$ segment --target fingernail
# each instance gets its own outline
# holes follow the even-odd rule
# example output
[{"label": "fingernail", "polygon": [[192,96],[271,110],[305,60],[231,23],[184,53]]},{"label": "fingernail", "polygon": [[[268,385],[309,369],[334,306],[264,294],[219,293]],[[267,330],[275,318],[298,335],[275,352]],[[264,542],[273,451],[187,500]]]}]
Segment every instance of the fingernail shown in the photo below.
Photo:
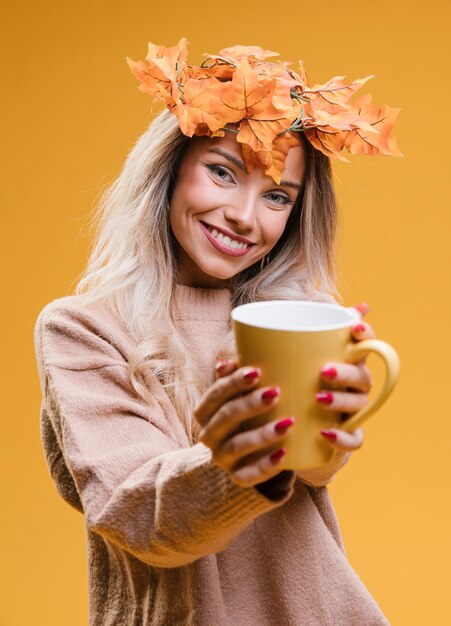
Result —
[{"label": "fingernail", "polygon": [[367,314],[368,313],[370,309],[368,304],[366,303],[360,303],[353,308],[355,308],[363,315]]},{"label": "fingernail", "polygon": [[271,462],[276,463],[286,454],[286,450],[285,448],[281,448],[271,454],[270,457]]},{"label": "fingernail", "polygon": [[324,430],[320,430],[321,434],[327,438],[334,441],[337,439],[337,435],[335,432]]},{"label": "fingernail", "polygon": [[291,417],[283,419],[276,423],[275,428],[276,433],[281,434],[285,432],[290,427],[294,424],[295,421],[293,417]]},{"label": "fingernail", "polygon": [[361,332],[365,330],[365,326],[364,325],[359,323],[359,324],[356,325],[352,327],[352,330],[356,332]]},{"label": "fingernail", "polygon": [[324,377],[329,378],[334,378],[337,376],[337,372],[336,368],[332,367],[328,367],[330,368],[323,369],[320,374]]},{"label": "fingernail", "polygon": [[278,387],[274,387],[265,391],[261,394],[261,398],[263,402],[270,402],[275,398],[280,395],[280,390]]},{"label": "fingernail", "polygon": [[248,370],[244,375],[243,373],[243,378],[246,380],[252,381],[253,380],[260,376],[260,370],[256,369],[251,369],[253,370]]},{"label": "fingernail", "polygon": [[319,402],[323,404],[330,405],[333,401],[333,394],[329,392],[320,392],[316,394],[316,398]]},{"label": "fingernail", "polygon": [[224,358],[222,358],[217,361],[215,365],[215,370],[218,371],[224,367],[228,363],[228,359]]}]

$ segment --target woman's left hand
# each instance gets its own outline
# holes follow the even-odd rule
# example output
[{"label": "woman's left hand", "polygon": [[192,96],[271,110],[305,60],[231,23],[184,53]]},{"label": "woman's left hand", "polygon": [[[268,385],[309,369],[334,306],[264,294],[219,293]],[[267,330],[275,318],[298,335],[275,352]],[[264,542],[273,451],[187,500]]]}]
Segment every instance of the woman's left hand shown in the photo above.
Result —
[{"label": "woman's left hand", "polygon": [[[365,365],[366,357],[354,364],[344,363],[328,362],[321,371],[321,378],[333,389],[323,389],[316,396],[317,400],[324,409],[345,414],[350,416],[360,410],[368,404],[368,394],[373,384],[371,374]],[[352,432],[346,432],[336,428],[320,431],[334,448],[344,451],[353,451],[361,447],[363,443],[363,428],[358,428]],[[370,324],[362,321],[352,327],[351,333],[353,338],[358,341],[376,336]],[[366,303],[354,307],[359,311],[362,317],[370,311]],[[326,437],[325,433],[329,433],[331,437]]]}]

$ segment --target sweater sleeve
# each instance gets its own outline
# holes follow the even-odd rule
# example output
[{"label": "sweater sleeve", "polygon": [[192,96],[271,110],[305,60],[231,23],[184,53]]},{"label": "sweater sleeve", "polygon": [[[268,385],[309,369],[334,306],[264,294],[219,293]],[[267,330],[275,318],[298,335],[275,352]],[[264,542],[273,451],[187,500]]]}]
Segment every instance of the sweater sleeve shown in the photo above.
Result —
[{"label": "sweater sleeve", "polygon": [[[293,487],[275,502],[256,490],[237,486],[223,469],[213,463],[210,449],[201,443],[184,448],[170,436],[170,427],[160,425],[165,415],[154,416],[150,407],[134,390],[128,379],[128,361],[113,342],[105,339],[101,324],[71,307],[56,307],[51,302],[40,313],[35,326],[35,346],[43,398],[40,418],[46,422],[44,448],[52,476],[61,495],[83,512],[88,527],[149,565],[167,568],[180,566],[224,549],[258,516],[281,505],[292,496]],[[67,487],[68,477],[74,484],[72,488]]]}]

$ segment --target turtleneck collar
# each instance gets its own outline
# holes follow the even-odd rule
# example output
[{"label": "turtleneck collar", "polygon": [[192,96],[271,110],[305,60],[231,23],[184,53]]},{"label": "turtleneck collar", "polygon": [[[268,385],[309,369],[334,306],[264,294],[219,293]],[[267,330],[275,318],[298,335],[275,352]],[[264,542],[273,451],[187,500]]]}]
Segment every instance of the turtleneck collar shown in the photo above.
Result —
[{"label": "turtleneck collar", "polygon": [[230,289],[226,288],[205,288],[188,286],[176,283],[174,286],[173,299],[173,313],[175,319],[180,320],[217,321],[229,321],[232,307],[232,293]]}]

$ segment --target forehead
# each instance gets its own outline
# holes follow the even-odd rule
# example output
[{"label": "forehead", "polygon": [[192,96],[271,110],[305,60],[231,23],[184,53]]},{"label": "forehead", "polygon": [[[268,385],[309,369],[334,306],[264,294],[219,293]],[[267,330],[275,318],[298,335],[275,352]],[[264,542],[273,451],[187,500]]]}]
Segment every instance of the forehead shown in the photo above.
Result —
[{"label": "forehead", "polygon": [[[218,137],[210,138],[206,136],[194,136],[189,140],[185,155],[186,160],[193,164],[206,155],[215,156],[215,152],[211,150],[216,148],[231,155],[241,162],[243,162],[240,142],[237,141],[235,133],[226,132],[224,137]],[[302,182],[305,170],[305,157],[304,150],[300,141],[298,146],[291,146],[286,156],[282,178],[298,183]],[[264,175],[264,168],[258,164],[249,175],[264,177],[265,179],[269,179],[274,183],[272,177]]]}]

